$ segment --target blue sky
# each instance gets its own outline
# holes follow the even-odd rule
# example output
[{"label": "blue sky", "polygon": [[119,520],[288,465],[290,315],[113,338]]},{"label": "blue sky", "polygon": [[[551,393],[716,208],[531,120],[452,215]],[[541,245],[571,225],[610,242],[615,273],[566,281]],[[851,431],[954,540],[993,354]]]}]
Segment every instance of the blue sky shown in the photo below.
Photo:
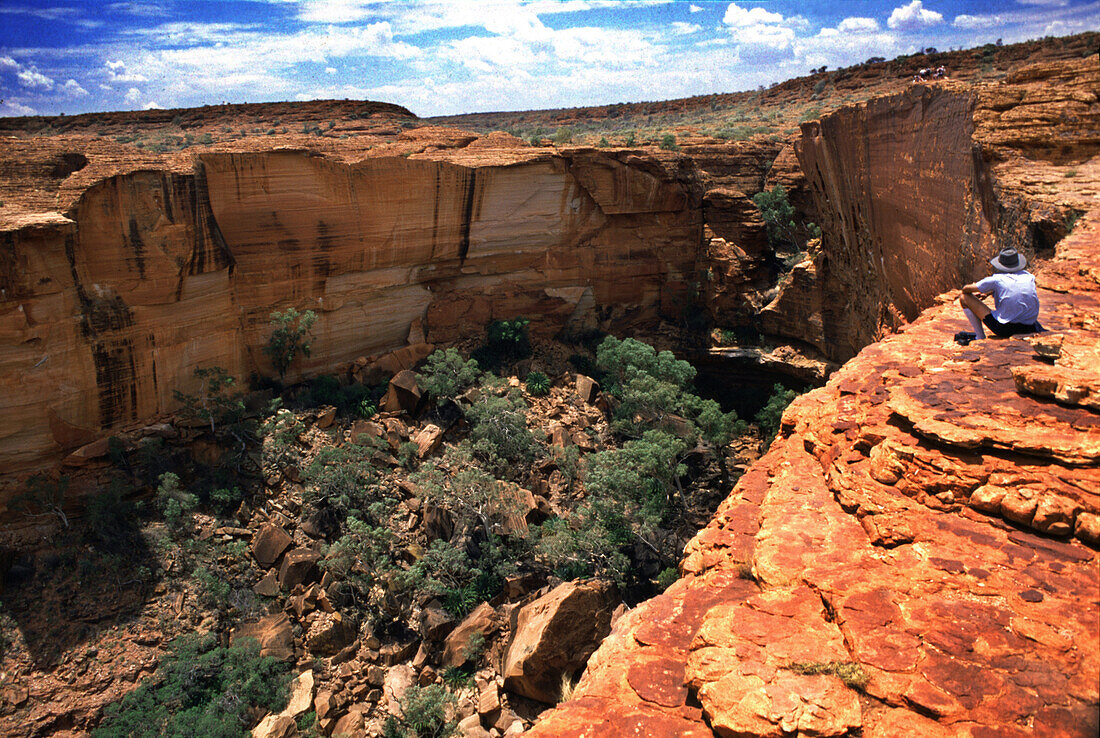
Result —
[{"label": "blue sky", "polygon": [[889,58],[926,47],[963,48],[1002,39],[1007,42],[1100,29],[1100,0],[872,0],[825,2],[770,0],[727,2],[648,0],[420,0],[245,0],[148,2],[0,0],[0,115],[53,114],[242,102],[336,98],[374,99],[401,104],[422,116],[468,112],[559,107],[659,99],[742,90],[796,76],[823,65],[835,68],[878,56]]}]

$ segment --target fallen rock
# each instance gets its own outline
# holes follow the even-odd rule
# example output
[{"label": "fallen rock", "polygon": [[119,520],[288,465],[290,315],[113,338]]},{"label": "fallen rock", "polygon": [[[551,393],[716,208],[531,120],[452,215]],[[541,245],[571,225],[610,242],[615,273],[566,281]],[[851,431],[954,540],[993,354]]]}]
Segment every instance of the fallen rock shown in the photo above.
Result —
[{"label": "fallen rock", "polygon": [[506,690],[549,704],[559,701],[562,675],[579,672],[610,630],[610,619],[618,599],[607,584],[595,581],[563,583],[547,594],[523,606],[513,616],[512,637],[504,656],[502,672]]},{"label": "fallen rock", "polygon": [[418,455],[420,459],[426,458],[435,452],[441,444],[444,433],[443,429],[434,424],[428,424],[413,437],[413,442],[417,444],[418,450]]},{"label": "fallen rock", "polygon": [[314,618],[308,629],[305,638],[305,644],[310,653],[316,656],[332,656],[351,643],[357,634],[357,629],[353,623],[337,612],[333,613],[319,612]]},{"label": "fallen rock", "polygon": [[254,536],[251,546],[253,555],[259,564],[265,568],[273,566],[279,558],[293,543],[293,539],[281,527],[266,523]]},{"label": "fallen rock", "polygon": [[312,670],[307,670],[300,673],[290,684],[290,696],[287,705],[282,714],[294,717],[301,715],[310,709],[314,701],[314,678]]},{"label": "fallen rock", "polygon": [[415,372],[408,370],[402,370],[390,380],[388,390],[381,407],[387,412],[403,412],[414,416],[421,402],[421,392],[418,386]]},{"label": "fallen rock", "polygon": [[255,639],[259,643],[261,656],[271,656],[281,659],[289,659],[293,654],[293,633],[289,617],[283,612],[265,617],[254,623],[245,623],[234,629],[231,635],[231,642],[236,643],[249,638]]},{"label": "fallen rock", "polygon": [[599,385],[594,379],[582,374],[576,375],[575,387],[578,398],[584,403],[590,404],[594,401],[599,391]]},{"label": "fallen rock", "polygon": [[446,668],[462,666],[467,660],[469,655],[468,650],[471,639],[475,634],[479,634],[486,639],[497,627],[494,608],[487,603],[481,603],[448,635],[444,642],[444,651],[442,659],[442,666]]},{"label": "fallen rock", "polygon": [[251,731],[252,738],[291,738],[299,734],[295,718],[281,714],[277,715],[268,715]]},{"label": "fallen rock", "polygon": [[317,574],[317,564],[322,556],[311,548],[296,548],[286,554],[279,572],[279,582],[281,587],[286,590],[290,590],[299,584],[304,584]]}]

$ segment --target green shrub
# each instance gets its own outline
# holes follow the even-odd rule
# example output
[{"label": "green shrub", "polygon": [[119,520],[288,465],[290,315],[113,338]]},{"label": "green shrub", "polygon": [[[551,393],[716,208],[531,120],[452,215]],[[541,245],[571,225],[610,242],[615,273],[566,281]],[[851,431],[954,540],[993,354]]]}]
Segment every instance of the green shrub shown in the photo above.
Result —
[{"label": "green shrub", "polygon": [[549,394],[550,386],[550,379],[546,374],[540,371],[532,371],[527,376],[525,381],[527,391],[533,396],[545,396]]},{"label": "green shrub", "polygon": [[236,738],[246,735],[254,720],[253,716],[267,711],[276,712],[286,706],[290,677],[288,665],[274,658],[260,656],[258,644],[252,639],[228,648],[219,647],[213,633],[201,636],[186,636],[173,642],[154,675],[120,701],[107,707],[103,721],[92,733],[93,738],[189,738],[193,736]]},{"label": "green shrub", "polygon": [[337,447],[327,447],[321,450],[305,470],[303,500],[307,504],[320,509],[329,508],[342,516],[354,511],[360,511],[374,499],[377,489],[378,475],[370,460],[372,448],[352,443]]},{"label": "green shrub", "polygon": [[240,393],[235,391],[236,379],[223,368],[218,366],[194,369],[194,376],[199,382],[199,391],[193,395],[183,393],[178,390],[173,391],[174,399],[181,404],[178,414],[186,420],[197,420],[210,425],[211,432],[215,434],[221,426],[239,424],[244,417],[245,409]]},{"label": "green shrub", "polygon": [[200,567],[194,570],[192,576],[199,584],[199,602],[205,607],[221,610],[226,610],[229,606],[229,600],[232,589],[231,585],[222,575],[215,573],[204,567]]},{"label": "green shrub", "polygon": [[362,513],[362,519],[354,516],[348,517],[345,523],[345,533],[329,547],[320,564],[338,580],[346,593],[360,606],[369,620],[377,620],[381,615],[381,608],[384,597],[384,584],[400,572],[391,557],[396,547],[396,537],[388,525],[394,506],[392,499],[371,503]]},{"label": "green shrub", "polygon": [[417,376],[418,386],[436,401],[453,400],[476,383],[482,375],[477,360],[465,360],[457,350],[450,348],[445,350],[438,350],[429,355],[422,371]]},{"label": "green shrub", "polygon": [[526,417],[526,405],[522,398],[511,395],[499,396],[487,392],[466,410],[466,417],[471,426],[469,438],[472,452],[488,470],[497,475],[518,478],[539,452],[534,438],[527,426]]},{"label": "green shrub", "polygon": [[760,430],[761,434],[764,439],[765,447],[769,446],[779,430],[783,413],[788,405],[799,395],[797,391],[785,388],[780,384],[774,384],[772,393],[764,406],[757,414],[754,419]]},{"label": "green shrub", "polygon": [[311,329],[316,320],[316,315],[311,309],[300,313],[293,306],[282,312],[272,311],[270,323],[273,329],[263,350],[270,359],[280,378],[284,377],[291,364],[298,355],[310,356],[311,346],[309,339]]},{"label": "green shrub", "polygon": [[409,441],[400,444],[397,450],[397,458],[400,465],[406,469],[414,469],[417,465],[419,461],[419,446],[414,442]]},{"label": "green shrub", "polygon": [[69,477],[62,476],[55,480],[41,474],[35,474],[28,479],[25,484],[25,490],[13,499],[11,504],[13,508],[25,516],[33,518],[46,517],[56,517],[64,529],[69,527],[69,521],[63,509],[63,505],[69,484]]},{"label": "green shrub", "polygon": [[[799,249],[804,245],[796,218],[796,211],[789,201],[785,188],[781,185],[777,185],[772,190],[759,192],[752,198],[759,210],[766,225],[768,240],[773,249],[788,247]],[[813,223],[805,223],[804,230],[812,238],[818,238],[821,234],[820,228]]]},{"label": "green shrub", "polygon": [[660,138],[659,148],[666,150],[676,150],[680,147],[678,147],[675,135],[667,133]]},{"label": "green shrub", "polygon": [[422,595],[440,598],[445,610],[459,618],[463,617],[475,608],[478,603],[491,598],[499,589],[499,584],[494,586],[491,572],[486,572],[468,557],[463,548],[438,539],[431,543],[420,558],[409,569],[398,575],[398,582],[403,588]]},{"label": "green shrub", "polygon": [[553,143],[560,145],[572,142],[574,133],[572,128],[568,126],[560,126],[555,132],[552,137]]},{"label": "green shrub", "polygon": [[486,343],[477,349],[473,356],[479,366],[495,371],[502,366],[528,357],[531,353],[531,348],[528,330],[530,320],[520,317],[505,321],[494,321],[487,326],[486,335]]},{"label": "green shrub", "polygon": [[634,569],[630,552],[638,545],[650,551],[667,567],[674,562],[678,552],[668,548],[667,538],[658,535],[658,531],[681,505],[678,478],[686,471],[677,458],[687,448],[681,440],[661,431],[648,431],[643,438],[628,442],[620,449],[600,452],[589,457],[585,483],[587,494],[584,501],[568,520],[552,519],[541,526],[538,547],[557,574],[563,578],[586,576],[601,576],[623,586],[640,578]]},{"label": "green shrub", "polygon": [[300,436],[306,431],[306,427],[293,412],[285,409],[279,409],[260,426],[260,434],[262,445],[261,459],[264,469],[282,470],[298,464],[302,456],[302,450],[299,443]]},{"label": "green shrub", "polygon": [[166,523],[173,535],[181,535],[191,528],[192,514],[198,505],[198,496],[188,492],[181,487],[179,478],[175,473],[168,472],[161,475],[155,499],[157,507],[163,515]]},{"label": "green shrub", "polygon": [[438,684],[425,687],[412,685],[400,701],[402,716],[388,716],[383,726],[383,738],[448,738],[457,734],[457,722],[451,717],[456,701],[454,695]]},{"label": "green shrub", "polygon": [[597,348],[597,367],[604,372],[605,389],[618,401],[613,412],[613,429],[626,436],[638,436],[647,428],[655,427],[671,429],[677,426],[672,415],[684,419],[705,439],[716,445],[726,444],[732,433],[741,429],[734,413],[723,413],[715,401],[702,399],[690,391],[696,372],[688,362],[678,359],[669,351],[657,352],[652,346],[630,338],[621,340],[609,335]]}]

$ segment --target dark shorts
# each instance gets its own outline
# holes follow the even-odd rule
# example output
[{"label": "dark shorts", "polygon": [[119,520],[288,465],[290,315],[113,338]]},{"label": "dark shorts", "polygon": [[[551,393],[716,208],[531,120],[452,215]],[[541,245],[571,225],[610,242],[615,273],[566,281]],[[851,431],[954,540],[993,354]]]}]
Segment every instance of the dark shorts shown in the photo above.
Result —
[{"label": "dark shorts", "polygon": [[1038,324],[1025,324],[1012,322],[1002,323],[992,316],[992,314],[987,314],[984,318],[982,322],[990,331],[998,337],[1003,338],[1009,337],[1015,335],[1036,333],[1040,330]]}]

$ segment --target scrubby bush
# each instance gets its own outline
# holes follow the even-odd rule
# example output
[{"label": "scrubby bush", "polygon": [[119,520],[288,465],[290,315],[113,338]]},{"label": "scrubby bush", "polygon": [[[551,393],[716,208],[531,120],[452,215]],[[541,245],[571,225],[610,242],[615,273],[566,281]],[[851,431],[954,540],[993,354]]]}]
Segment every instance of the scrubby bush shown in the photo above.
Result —
[{"label": "scrubby bush", "polygon": [[765,447],[769,446],[779,430],[783,413],[787,407],[799,394],[794,390],[785,388],[780,384],[774,384],[772,393],[764,406],[757,414],[754,419],[759,428],[764,441]]},{"label": "scrubby bush", "polygon": [[104,720],[92,733],[93,738],[189,738],[193,736],[236,738],[246,735],[257,715],[281,710],[286,705],[290,676],[287,664],[275,658],[260,656],[258,644],[253,640],[225,648],[218,646],[214,634],[176,639],[159,665],[156,674],[120,701],[106,708]]},{"label": "scrubby bush", "polygon": [[240,423],[245,413],[245,407],[240,393],[236,391],[236,379],[220,366],[194,369],[194,377],[199,383],[198,392],[193,395],[174,390],[173,395],[175,400],[180,403],[179,415],[185,419],[201,421],[204,425],[209,424],[212,433],[217,432],[221,427]]},{"label": "scrubby bush", "polygon": [[361,607],[368,620],[376,620],[381,617],[382,603],[384,599],[384,585],[400,572],[392,557],[398,539],[388,525],[395,502],[391,500],[383,500],[374,503],[359,513],[362,517],[351,516],[345,521],[345,533],[329,547],[320,565],[333,574],[345,594]]},{"label": "scrubby bush", "polygon": [[182,488],[179,477],[175,473],[168,472],[161,475],[156,494],[156,503],[164,518],[167,525],[174,535],[181,535],[189,529],[192,521],[192,514],[198,505],[198,497]]},{"label": "scrubby bush", "polygon": [[660,138],[659,148],[666,150],[675,150],[679,148],[674,134],[666,133]]},{"label": "scrubby bush", "polygon": [[431,685],[424,687],[412,685],[401,700],[401,716],[389,716],[383,726],[383,738],[449,738],[457,734],[457,723],[452,716],[456,700],[455,696],[440,685]]},{"label": "scrubby bush", "polygon": [[465,360],[457,350],[451,348],[444,350],[438,350],[429,355],[423,369],[417,376],[418,386],[436,401],[452,400],[474,385],[481,376],[480,366],[476,360]]},{"label": "scrubby bush", "polygon": [[723,413],[716,402],[700,398],[691,391],[696,371],[688,362],[678,359],[669,351],[657,352],[652,346],[630,338],[621,340],[609,335],[597,348],[597,366],[604,374],[605,388],[616,400],[613,428],[625,436],[639,436],[645,428],[677,429],[676,417],[685,420],[690,429],[717,446],[727,443],[732,432],[740,429],[734,413]]},{"label": "scrubby bush", "polygon": [[472,452],[490,472],[501,476],[520,477],[523,469],[533,461],[538,452],[538,446],[526,423],[526,405],[522,398],[510,394],[501,396],[487,392],[466,410],[466,417],[471,426],[469,438]]},{"label": "scrubby bush", "polygon": [[312,327],[316,320],[316,314],[311,310],[300,312],[292,307],[284,311],[275,311],[270,314],[272,330],[263,351],[270,359],[280,378],[284,378],[287,371],[299,354],[308,357],[311,352],[311,343],[309,339]]},{"label": "scrubby bush", "polygon": [[[795,248],[800,249],[804,244],[796,217],[796,211],[789,201],[785,188],[781,185],[776,185],[772,190],[759,192],[752,198],[759,210],[766,225],[768,240],[773,249]],[[813,223],[806,223],[804,229],[810,238],[819,238],[821,233],[820,228]]]},{"label": "scrubby bush", "polygon": [[320,509],[328,508],[342,516],[354,511],[361,510],[375,498],[378,478],[377,472],[371,463],[372,447],[352,443],[338,447],[327,447],[321,450],[305,470],[303,499],[307,504]]}]

